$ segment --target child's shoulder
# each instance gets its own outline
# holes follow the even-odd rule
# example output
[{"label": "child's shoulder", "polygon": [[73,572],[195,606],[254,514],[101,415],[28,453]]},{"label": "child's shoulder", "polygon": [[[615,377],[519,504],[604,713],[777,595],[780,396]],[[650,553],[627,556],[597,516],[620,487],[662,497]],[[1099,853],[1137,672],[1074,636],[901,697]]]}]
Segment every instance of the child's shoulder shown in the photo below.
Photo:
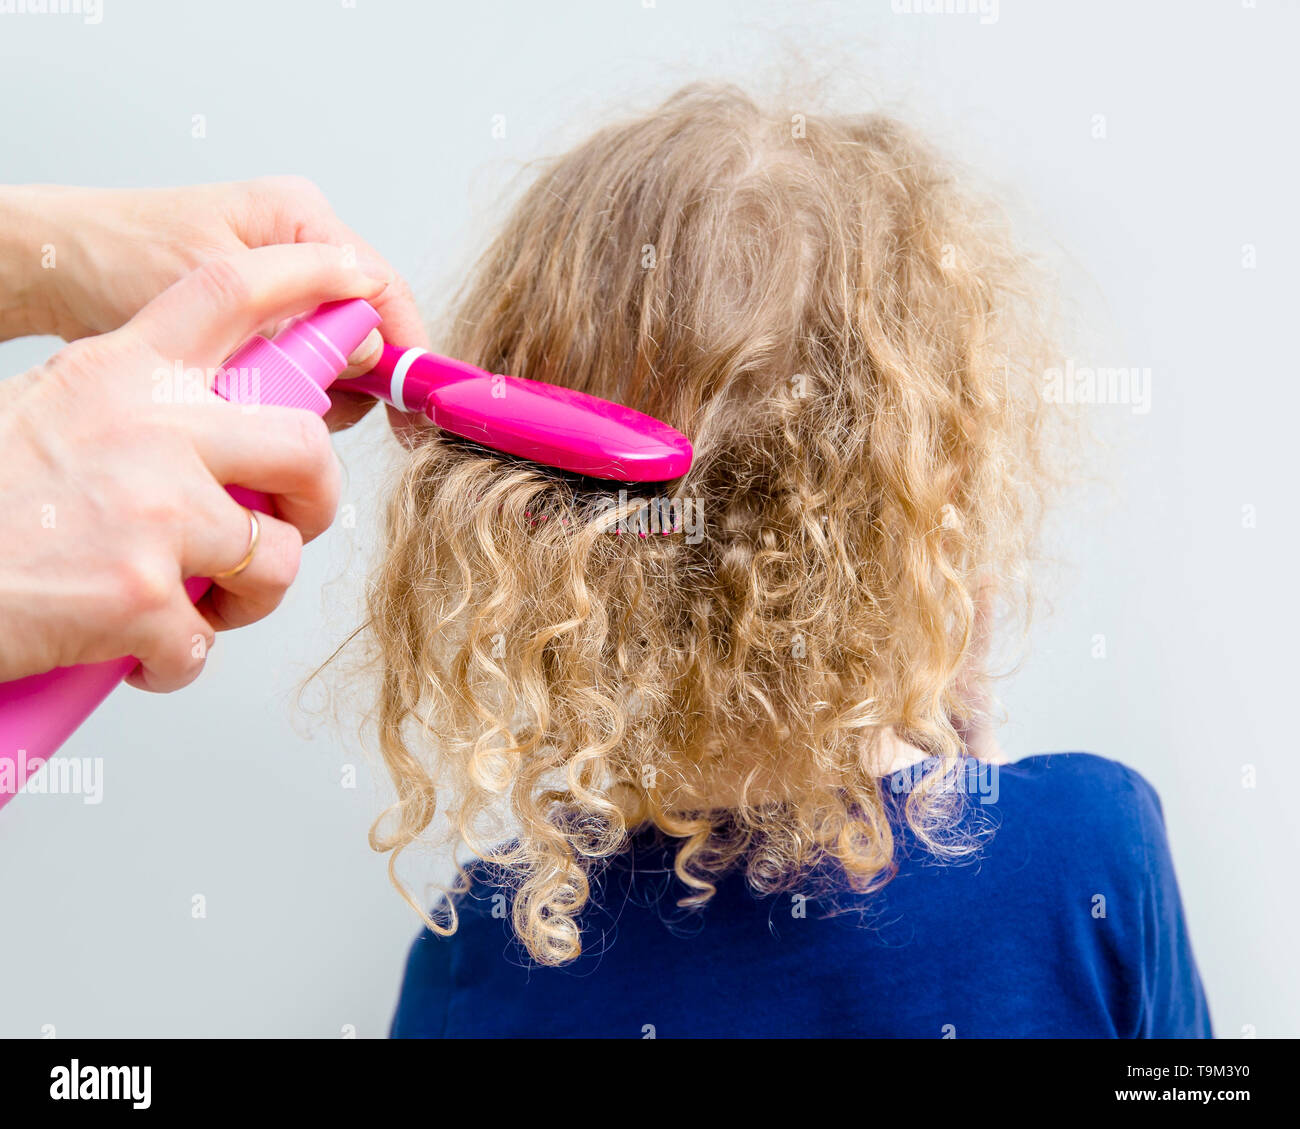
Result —
[{"label": "child's shoulder", "polygon": [[1121,840],[1147,841],[1164,835],[1163,809],[1156,789],[1139,771],[1117,760],[1089,752],[1073,751],[1032,755],[995,768],[999,778],[999,802],[1005,812],[1013,808],[1017,819],[1058,826],[1062,832],[1101,834],[1109,844]]},{"label": "child's shoulder", "polygon": [[995,767],[1015,781],[1024,781],[1032,787],[1048,790],[1057,789],[1073,794],[1104,792],[1119,795],[1138,794],[1144,796],[1155,796],[1155,789],[1139,771],[1117,760],[1094,753],[1081,751],[1065,751],[1035,754]]}]

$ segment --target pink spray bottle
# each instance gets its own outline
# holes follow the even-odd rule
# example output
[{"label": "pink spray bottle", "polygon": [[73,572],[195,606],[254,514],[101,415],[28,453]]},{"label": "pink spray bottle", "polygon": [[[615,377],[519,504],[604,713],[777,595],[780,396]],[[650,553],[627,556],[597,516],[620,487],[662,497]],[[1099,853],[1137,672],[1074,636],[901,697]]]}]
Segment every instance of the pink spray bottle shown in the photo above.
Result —
[{"label": "pink spray bottle", "polygon": [[[380,322],[379,314],[362,300],[327,303],[312,314],[295,320],[273,339],[254,337],[226,360],[213,390],[229,401],[305,408],[323,416],[331,404],[325,389],[345,370],[348,357]],[[0,684],[0,808],[6,803],[138,664],[128,656],[116,660],[58,669]],[[272,509],[269,497],[234,485],[228,491],[239,503],[265,513]],[[194,577],[184,583],[191,600],[197,600],[211,587],[211,580]]]}]

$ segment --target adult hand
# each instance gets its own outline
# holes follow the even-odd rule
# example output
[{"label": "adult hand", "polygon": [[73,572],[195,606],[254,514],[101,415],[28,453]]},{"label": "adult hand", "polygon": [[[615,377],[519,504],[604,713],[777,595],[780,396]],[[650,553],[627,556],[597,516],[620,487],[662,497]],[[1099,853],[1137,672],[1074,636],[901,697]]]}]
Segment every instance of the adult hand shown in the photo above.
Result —
[{"label": "adult hand", "polygon": [[[210,260],[156,297],[119,330],[71,343],[39,368],[0,383],[0,681],[67,665],[133,655],[142,663],[129,681],[150,690],[175,690],[198,676],[215,631],[244,625],[271,612],[296,574],[302,545],[328,527],[337,503],[341,475],[322,420],[303,410],[262,406],[252,412],[211,395],[179,398],[165,393],[179,359],[183,369],[213,370],[259,327],[331,300],[360,297],[383,306],[387,277],[373,278],[332,245],[272,246]],[[222,487],[235,483],[273,496],[276,515],[259,517],[262,535],[250,565],[232,578],[220,580],[196,606],[184,594],[183,579],[228,571],[245,556],[251,534],[247,514]]]},{"label": "adult hand", "polygon": [[[396,344],[427,346],[427,337],[409,288],[370,245],[337,218],[321,190],[309,181],[298,177],[273,177],[242,182],[147,190],[25,186],[0,190],[0,224],[5,230],[0,280],[9,275],[10,317],[8,327],[0,323],[0,338],[27,333],[53,333],[69,341],[118,329],[159,293],[201,264],[248,249],[280,244],[321,243],[332,244],[367,273],[385,274],[393,280],[377,303],[385,337]],[[332,431],[356,422],[375,402],[336,385],[330,393],[336,407],[325,417]],[[377,332],[359,348],[342,380],[370,370],[378,359],[381,345]]]}]

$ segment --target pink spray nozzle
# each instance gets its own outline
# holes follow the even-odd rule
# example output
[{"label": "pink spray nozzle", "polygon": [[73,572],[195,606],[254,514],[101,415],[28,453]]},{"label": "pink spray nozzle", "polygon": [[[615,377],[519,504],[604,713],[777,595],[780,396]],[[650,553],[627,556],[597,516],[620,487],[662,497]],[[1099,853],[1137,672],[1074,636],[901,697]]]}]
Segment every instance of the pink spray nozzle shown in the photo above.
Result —
[{"label": "pink spray nozzle", "polygon": [[235,402],[261,402],[306,408],[323,415],[330,404],[325,392],[346,367],[348,357],[381,322],[379,314],[365,300],[355,299],[325,303],[309,314],[297,318],[272,339],[254,337],[227,359],[215,385],[217,393]]},{"label": "pink spray nozzle", "polygon": [[360,299],[327,302],[312,313],[295,320],[273,339],[275,344],[292,357],[307,374],[323,389],[327,388],[346,365],[349,356],[380,323],[380,316],[368,303]]}]

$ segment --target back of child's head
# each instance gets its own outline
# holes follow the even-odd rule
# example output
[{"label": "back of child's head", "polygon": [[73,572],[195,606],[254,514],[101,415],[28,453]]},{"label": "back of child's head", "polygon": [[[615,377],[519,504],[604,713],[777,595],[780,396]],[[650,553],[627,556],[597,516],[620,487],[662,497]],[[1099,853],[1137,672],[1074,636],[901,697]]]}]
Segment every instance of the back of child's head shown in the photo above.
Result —
[{"label": "back of child's head", "polygon": [[[401,850],[445,813],[456,839],[506,867],[515,884],[514,928],[535,958],[554,964],[575,957],[591,866],[624,848],[630,831],[650,821],[681,840],[677,873],[701,901],[719,872],[741,866],[757,889],[778,889],[830,856],[860,888],[887,879],[893,850],[878,743],[889,730],[947,762],[963,752],[959,728],[977,709],[982,675],[972,645],[977,588],[1017,590],[1040,482],[1038,383],[1047,342],[1038,330],[1018,257],[999,226],[916,137],[890,118],[770,114],[734,88],[690,88],[647,116],[603,130],[541,171],[478,266],[438,349],[490,370],[574,387],[659,417],[692,438],[696,463],[682,480],[627,492],[558,474],[431,433],[413,448],[389,510],[387,553],[372,587],[370,626],[382,669],[379,738],[399,799],[374,836],[378,848]],[[915,833],[939,850],[954,811],[949,792],[923,784],[905,809]]]}]

